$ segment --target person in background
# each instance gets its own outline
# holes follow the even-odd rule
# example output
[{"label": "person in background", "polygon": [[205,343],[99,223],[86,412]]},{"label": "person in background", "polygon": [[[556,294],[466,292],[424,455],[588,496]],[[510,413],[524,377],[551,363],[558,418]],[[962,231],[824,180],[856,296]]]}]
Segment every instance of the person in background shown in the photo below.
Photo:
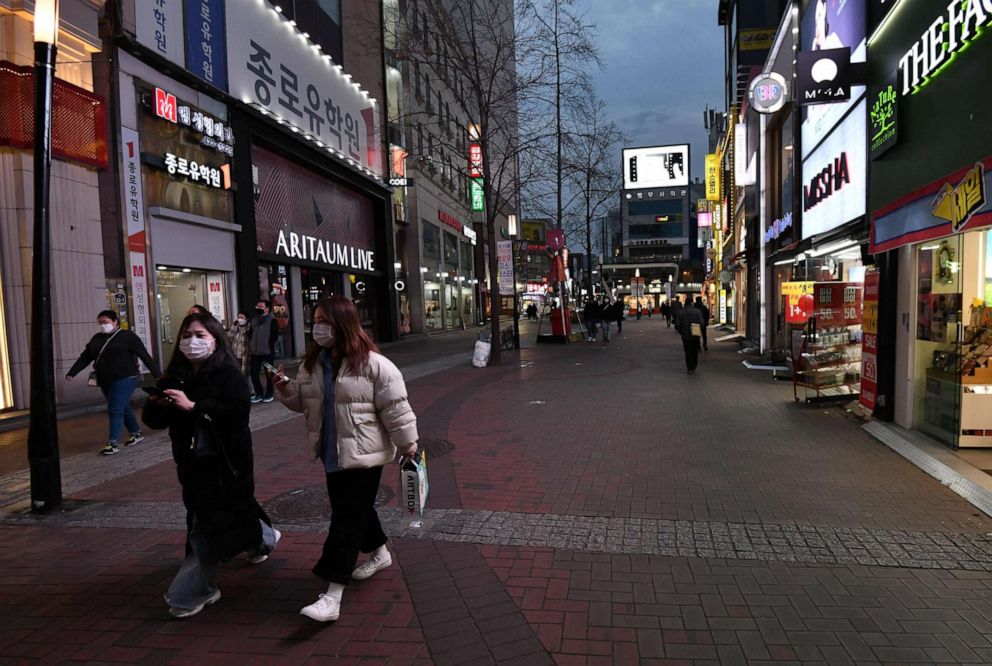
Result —
[{"label": "person in background", "polygon": [[198,304],[194,304],[187,310],[187,315],[196,314],[213,315],[203,306]]},{"label": "person in background", "polygon": [[675,295],[673,298],[671,306],[671,315],[673,323],[676,323],[676,330],[678,331],[677,323],[678,317],[683,307],[679,296]]},{"label": "person in background", "polygon": [[229,328],[227,335],[232,354],[243,374],[247,374],[247,368],[248,354],[246,354],[246,349],[249,332],[249,328],[247,316],[242,312],[238,312],[236,319]]},{"label": "person in background", "polygon": [[695,307],[689,305],[680,309],[676,319],[676,329],[681,335],[684,349],[686,366],[688,374],[693,374],[698,364],[698,356],[700,344],[700,337],[696,335],[692,329],[692,324],[698,324],[701,328],[703,324],[702,312]]},{"label": "person in background", "polygon": [[133,332],[119,328],[118,314],[112,310],[104,310],[98,314],[97,321],[100,331],[92,337],[65,376],[66,381],[72,381],[78,373],[93,362],[97,384],[106,398],[109,423],[109,433],[107,443],[99,453],[106,455],[113,455],[119,452],[121,427],[126,427],[130,437],[123,443],[127,446],[139,443],[143,438],[140,426],[129,404],[131,396],[138,385],[139,377],[138,358],[142,361],[154,377],[160,377],[159,366],[150,355],[141,340]]},{"label": "person in background", "polygon": [[702,297],[695,297],[695,307],[699,310],[702,315],[703,320],[702,329],[702,347],[704,351],[708,351],[707,330],[708,324],[710,320],[710,312],[704,303]]},{"label": "person in background", "polygon": [[272,381],[268,373],[265,373],[265,389],[263,393],[261,381],[259,376],[265,363],[273,363],[275,356],[275,345],[279,335],[278,325],[271,311],[271,302],[261,298],[256,305],[256,316],[252,318],[249,331],[248,348],[250,359],[250,376],[254,392],[250,399],[252,403],[267,402],[272,402],[274,398]]},{"label": "person in background", "polygon": [[583,317],[585,321],[587,329],[587,342],[595,342],[598,323],[601,317],[602,312],[600,307],[593,298],[589,298],[586,303],[583,312]]},{"label": "person in background", "polygon": [[607,298],[603,298],[600,303],[600,322],[603,333],[603,338],[604,342],[610,342],[611,334],[611,326],[616,317],[612,305]]},{"label": "person in background", "polygon": [[622,300],[619,299],[614,301],[613,305],[614,307],[614,313],[616,317],[617,329],[618,334],[622,333],[622,325],[626,315],[626,309]]},{"label": "person in background", "polygon": [[[312,572],[329,584],[326,591],[299,613],[322,623],[339,618],[343,591],[352,580],[364,580],[393,563],[374,505],[384,465],[392,462],[398,452],[410,459],[418,452],[417,420],[409,403],[403,376],[393,363],[383,356],[361,327],[357,311],[352,303],[341,296],[332,296],[319,301],[314,315],[313,338],[294,381],[287,380],[281,367],[275,378],[278,398],[287,408],[305,415],[308,442],[323,463],[332,516],[321,556]],[[372,554],[368,560],[356,568],[359,552]]]},{"label": "person in background", "polygon": [[255,499],[252,440],[249,424],[249,389],[225,342],[225,334],[219,322],[212,315],[193,313],[182,321],[178,337],[180,341],[158,386],[162,393],[150,396],[143,412],[143,421],[152,429],[168,428],[187,517],[187,556],[165,594],[172,616],[178,618],[192,617],[220,599],[221,593],[215,583],[219,564],[245,552],[253,565],[266,560],[281,537]]},{"label": "person in background", "polygon": [[666,321],[666,327],[671,327],[671,305],[666,301],[661,304],[661,313],[664,317]]}]

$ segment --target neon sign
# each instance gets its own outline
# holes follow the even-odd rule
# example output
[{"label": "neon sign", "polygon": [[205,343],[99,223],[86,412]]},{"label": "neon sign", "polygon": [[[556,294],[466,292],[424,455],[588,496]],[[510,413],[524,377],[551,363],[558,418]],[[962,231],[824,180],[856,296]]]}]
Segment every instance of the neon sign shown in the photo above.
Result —
[{"label": "neon sign", "polygon": [[956,56],[983,33],[982,27],[992,24],[992,0],[959,0],[947,5],[946,14],[938,17],[899,61],[899,68],[902,73],[902,95],[915,94],[953,62]]}]

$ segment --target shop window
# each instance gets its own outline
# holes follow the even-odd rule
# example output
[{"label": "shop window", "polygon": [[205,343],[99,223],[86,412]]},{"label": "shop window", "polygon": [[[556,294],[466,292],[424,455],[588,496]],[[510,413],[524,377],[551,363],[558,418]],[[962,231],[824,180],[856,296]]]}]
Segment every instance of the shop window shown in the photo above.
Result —
[{"label": "shop window", "polygon": [[[277,340],[275,352],[278,358],[286,358],[294,355],[290,306],[288,297],[290,285],[287,266],[282,264],[259,264],[259,289],[260,299],[269,300],[272,304],[272,311],[278,323],[280,334]],[[250,317],[256,314],[253,310],[245,314]]]},{"label": "shop window", "polygon": [[194,305],[200,305],[207,308],[213,316],[219,320],[225,328],[229,325],[226,291],[226,274],[218,272],[209,272],[180,267],[159,267],[156,273],[159,339],[164,359],[170,358],[176,344],[179,329],[190,308]]}]

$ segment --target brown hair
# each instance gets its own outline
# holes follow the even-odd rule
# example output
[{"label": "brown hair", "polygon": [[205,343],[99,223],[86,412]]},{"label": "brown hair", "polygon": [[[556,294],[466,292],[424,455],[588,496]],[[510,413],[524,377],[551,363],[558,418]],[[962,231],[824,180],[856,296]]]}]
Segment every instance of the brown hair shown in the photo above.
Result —
[{"label": "brown hair", "polygon": [[[331,324],[335,339],[331,357],[337,367],[342,359],[346,359],[350,367],[355,370],[366,364],[370,353],[380,351],[376,345],[362,328],[357,310],[350,300],[341,296],[330,296],[320,300],[315,309],[323,314]],[[311,342],[303,358],[303,366],[308,372],[312,370],[322,349],[316,342]]]}]

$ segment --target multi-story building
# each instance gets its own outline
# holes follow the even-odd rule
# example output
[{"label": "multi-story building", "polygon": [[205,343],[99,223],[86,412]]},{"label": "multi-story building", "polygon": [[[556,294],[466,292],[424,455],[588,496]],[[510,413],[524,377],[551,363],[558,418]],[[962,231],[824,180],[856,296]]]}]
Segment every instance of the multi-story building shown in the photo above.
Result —
[{"label": "multi-story building", "polygon": [[[108,162],[108,132],[112,116],[106,100],[96,89],[100,75],[98,54],[102,48],[99,21],[103,2],[87,0],[63,0],[57,44],[58,61],[55,73],[50,207],[52,316],[56,376],[62,378],[96,329],[96,313],[111,306],[115,281],[106,279],[101,223],[101,200],[98,175]],[[13,0],[0,0],[0,177],[0,411],[28,409],[30,396],[31,268],[33,217],[33,150],[34,98],[33,5]],[[102,396],[83,381],[70,383],[59,381],[56,385],[56,400],[63,406],[91,403]]]}]

